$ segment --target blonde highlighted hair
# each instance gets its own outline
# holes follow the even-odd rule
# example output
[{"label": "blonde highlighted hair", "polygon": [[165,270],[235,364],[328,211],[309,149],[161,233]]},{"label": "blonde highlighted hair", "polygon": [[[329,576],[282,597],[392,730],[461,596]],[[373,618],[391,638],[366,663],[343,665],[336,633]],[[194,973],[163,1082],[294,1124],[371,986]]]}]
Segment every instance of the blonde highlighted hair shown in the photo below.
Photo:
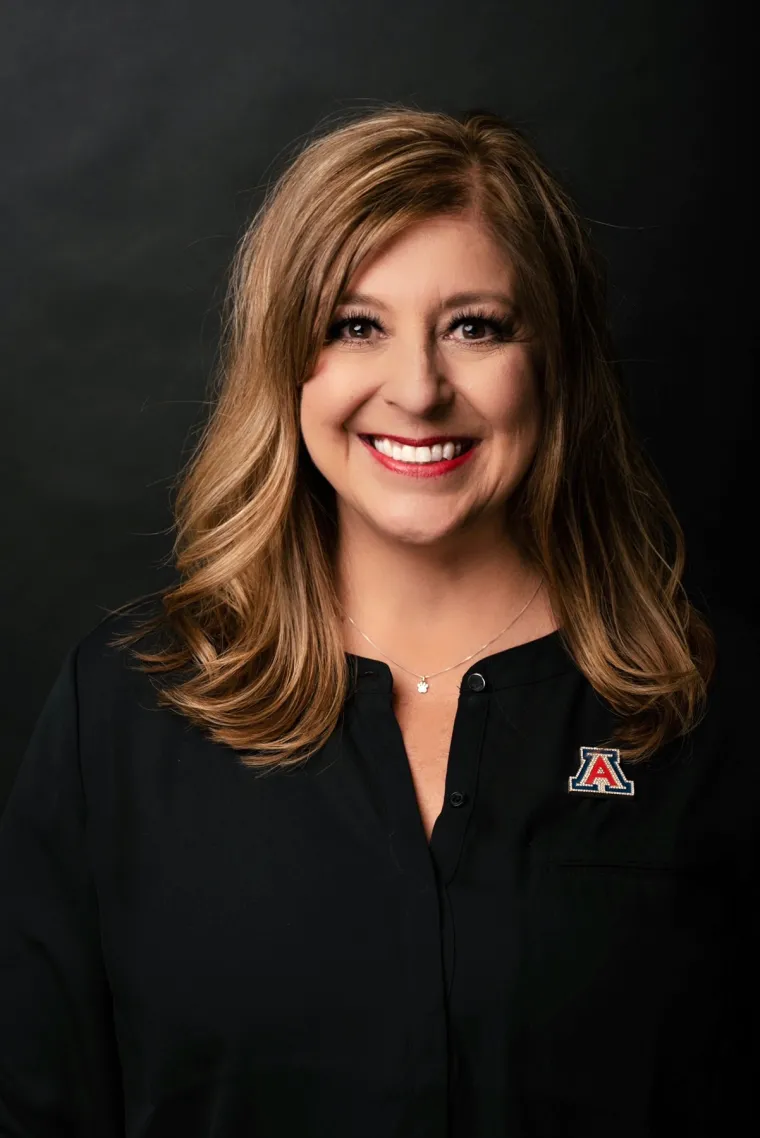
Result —
[{"label": "blonde highlighted hair", "polygon": [[[364,258],[411,224],[438,215],[475,216],[504,251],[514,269],[519,309],[540,343],[543,431],[534,461],[508,506],[521,549],[544,578],[563,643],[589,682],[620,718],[609,741],[630,762],[645,760],[670,739],[688,734],[702,718],[717,654],[713,632],[684,592],[685,538],[652,466],[633,436],[621,386],[612,365],[602,274],[577,209],[522,134],[496,115],[476,110],[460,117],[387,104],[310,135],[269,190],[240,242],[233,265],[211,415],[177,484],[173,560],[180,582],[159,592],[160,610],[111,642],[131,649],[139,669],[175,677],[158,685],[160,704],[173,708],[261,772],[302,762],[322,746],[338,724],[351,679],[333,573],[337,533],[334,491],[313,465],[300,437],[300,388],[314,370],[342,292]],[[161,627],[171,635],[162,646],[139,650],[136,642]]]}]

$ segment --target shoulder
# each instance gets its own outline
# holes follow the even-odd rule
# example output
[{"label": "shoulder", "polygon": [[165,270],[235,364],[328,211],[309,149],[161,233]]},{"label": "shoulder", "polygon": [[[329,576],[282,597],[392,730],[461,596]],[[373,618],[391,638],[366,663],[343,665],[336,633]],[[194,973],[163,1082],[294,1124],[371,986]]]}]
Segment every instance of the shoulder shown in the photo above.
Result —
[{"label": "shoulder", "polygon": [[[71,641],[39,710],[26,745],[6,808],[11,804],[32,816],[42,798],[42,787],[48,788],[51,803],[70,795],[72,801],[79,800],[81,777],[87,786],[90,771],[106,768],[108,755],[121,749],[128,751],[133,741],[150,742],[157,732],[166,732],[171,713],[159,705],[152,677],[140,669],[129,648],[115,646],[116,638],[138,628],[136,603],[127,608],[109,613],[77,640]],[[149,613],[143,605],[139,615],[143,621]]]},{"label": "shoulder", "polygon": [[147,619],[160,615],[162,608],[160,599],[140,600],[106,615],[82,636],[72,649],[78,751],[83,779],[90,802],[109,802],[111,795],[129,793],[128,787],[142,785],[176,756],[185,752],[195,731],[191,723],[178,709],[161,698],[162,691],[173,686],[180,680],[180,672],[150,671],[150,666],[139,659],[134,652],[154,652],[171,644],[165,624],[142,635],[133,643],[119,643],[125,636],[140,632]]},{"label": "shoulder", "polygon": [[150,631],[134,643],[119,643],[125,636],[137,632],[148,618],[156,616],[161,612],[160,599],[137,600],[106,614],[99,622],[84,633],[71,649],[77,695],[81,713],[97,709],[103,713],[127,715],[141,706],[156,707],[157,684],[136,655],[134,651],[156,651],[165,641],[160,632]]},{"label": "shoulder", "polygon": [[[115,645],[117,639],[137,630],[146,619],[157,616],[161,609],[160,600],[153,597],[130,602],[116,610],[107,611],[96,624],[90,626],[73,645],[80,668],[88,675],[104,667],[110,670],[117,669],[132,657],[129,648]],[[138,645],[143,647],[143,640]]]}]

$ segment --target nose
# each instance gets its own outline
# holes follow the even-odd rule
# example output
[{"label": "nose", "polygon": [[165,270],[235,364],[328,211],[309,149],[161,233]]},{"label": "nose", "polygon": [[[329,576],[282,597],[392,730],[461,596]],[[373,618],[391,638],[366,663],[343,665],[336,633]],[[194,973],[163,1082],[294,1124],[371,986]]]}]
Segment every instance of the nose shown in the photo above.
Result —
[{"label": "nose", "polygon": [[454,394],[452,386],[441,366],[441,360],[435,343],[428,339],[405,343],[398,343],[393,352],[384,358],[385,372],[382,387],[382,395],[386,402],[402,410],[410,417],[428,417],[440,408],[446,408],[451,402]]}]

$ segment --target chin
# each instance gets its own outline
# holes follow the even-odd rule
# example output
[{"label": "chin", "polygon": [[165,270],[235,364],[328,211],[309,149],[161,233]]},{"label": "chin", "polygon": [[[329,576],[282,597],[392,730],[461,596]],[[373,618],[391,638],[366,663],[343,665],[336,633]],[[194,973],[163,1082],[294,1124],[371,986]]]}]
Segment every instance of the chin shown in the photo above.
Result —
[{"label": "chin", "polygon": [[396,542],[404,545],[424,547],[444,542],[454,537],[459,527],[450,523],[433,526],[429,524],[420,524],[419,520],[410,519],[406,521],[398,520],[390,522],[386,519],[376,519],[371,520],[372,526],[380,536],[390,542]]}]

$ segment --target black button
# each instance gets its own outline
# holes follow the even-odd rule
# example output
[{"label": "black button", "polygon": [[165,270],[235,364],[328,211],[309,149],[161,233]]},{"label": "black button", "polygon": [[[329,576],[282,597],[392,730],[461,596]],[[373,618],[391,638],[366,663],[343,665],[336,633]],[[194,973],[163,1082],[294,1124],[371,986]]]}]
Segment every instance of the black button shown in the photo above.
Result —
[{"label": "black button", "polygon": [[469,676],[467,681],[469,689],[473,691],[482,691],[486,686],[486,681],[482,674],[478,673],[474,673]]},{"label": "black button", "polygon": [[462,792],[454,791],[449,796],[449,802],[452,807],[458,807],[464,804],[466,797]]}]

